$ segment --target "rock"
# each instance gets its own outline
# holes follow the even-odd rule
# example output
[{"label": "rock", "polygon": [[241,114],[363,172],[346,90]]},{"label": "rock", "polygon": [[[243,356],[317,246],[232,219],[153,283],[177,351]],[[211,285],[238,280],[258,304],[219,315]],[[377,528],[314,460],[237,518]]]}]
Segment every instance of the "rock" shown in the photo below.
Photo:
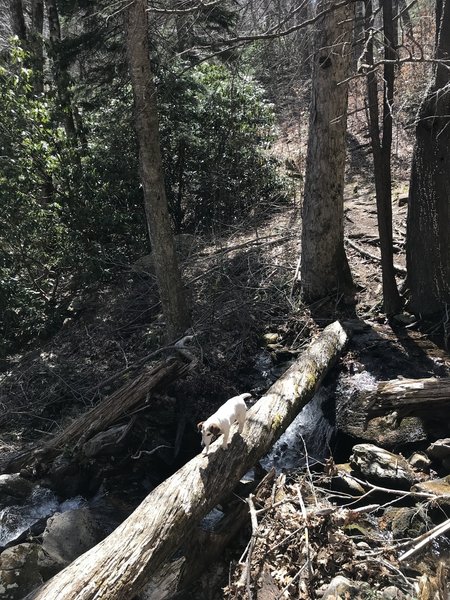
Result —
[{"label": "rock", "polygon": [[275,344],[278,340],[278,334],[276,333],[267,333],[263,335],[264,341],[265,339],[266,344]]},{"label": "rock", "polygon": [[426,481],[415,484],[411,489],[411,491],[424,492],[432,494],[437,496],[436,501],[440,506],[450,507],[450,475],[443,478]]},{"label": "rock", "polygon": [[450,438],[445,438],[443,439],[439,439],[434,442],[427,448],[426,452],[428,456],[432,459],[441,461],[444,459],[450,458]]},{"label": "rock", "polygon": [[403,456],[394,454],[376,446],[371,444],[358,444],[353,447],[353,453],[349,460],[352,467],[370,481],[384,485],[392,486],[396,488],[407,489],[412,485],[417,478],[412,468]]},{"label": "rock", "polygon": [[401,590],[395,586],[390,586],[381,590],[380,600],[405,600],[412,597],[407,595]]},{"label": "rock", "polygon": [[3,551],[0,555],[0,597],[4,600],[19,600],[23,598],[34,589],[43,583],[38,567],[38,558],[39,544],[21,544]]},{"label": "rock", "polygon": [[347,463],[336,465],[337,474],[332,476],[330,484],[333,491],[337,491],[354,495],[363,495],[367,490],[360,484],[351,477],[351,472],[352,470],[350,464]]},{"label": "rock", "polygon": [[23,478],[18,474],[6,474],[0,475],[0,505],[5,506],[6,503],[11,504],[11,499],[13,498],[15,502],[19,499],[24,499],[30,495],[34,485],[29,481]]},{"label": "rock", "polygon": [[382,518],[382,523],[390,529],[395,539],[411,537],[410,538],[417,537],[432,527],[433,525],[427,521],[425,513],[416,507],[412,508],[402,507],[388,507],[385,511]]},{"label": "rock", "polygon": [[332,579],[329,585],[323,593],[322,600],[329,600],[353,599],[357,599],[363,597],[363,592],[367,592],[370,590],[370,586],[366,583],[360,582],[354,582],[341,575],[338,575]]},{"label": "rock", "polygon": [[57,564],[63,567],[67,565],[79,556],[100,542],[104,535],[101,530],[99,525],[88,507],[80,509],[70,510],[63,513],[57,513],[50,518],[47,523],[43,538],[42,548],[46,555]]},{"label": "rock", "polygon": [[415,469],[422,471],[429,474],[431,464],[431,460],[430,460],[425,453],[419,452],[414,452],[408,459],[409,464]]}]

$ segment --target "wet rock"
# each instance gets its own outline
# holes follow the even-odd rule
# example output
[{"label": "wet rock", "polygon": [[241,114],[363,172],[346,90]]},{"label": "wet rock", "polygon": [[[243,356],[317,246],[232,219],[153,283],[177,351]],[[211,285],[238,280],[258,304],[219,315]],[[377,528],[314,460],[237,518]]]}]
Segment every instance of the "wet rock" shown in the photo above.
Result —
[{"label": "wet rock", "polygon": [[376,446],[371,444],[358,444],[353,447],[353,453],[349,460],[352,467],[370,481],[384,485],[389,485],[397,488],[406,489],[410,487],[417,478],[412,468],[403,456],[394,454]]},{"label": "wet rock", "polygon": [[0,555],[0,597],[4,600],[19,600],[23,598],[30,592],[41,584],[43,580],[38,568],[38,556],[39,546],[36,544],[21,544],[5,550]]},{"label": "wet rock", "polygon": [[419,452],[414,452],[408,459],[409,463],[414,469],[422,471],[429,474],[431,463],[431,461],[425,453]]},{"label": "wet rock", "polygon": [[97,521],[88,508],[82,508],[54,514],[48,521],[44,534],[42,548],[46,555],[55,563],[64,567],[76,558],[100,542],[104,535]]},{"label": "wet rock", "polygon": [[4,506],[11,503],[11,499],[14,499],[16,504],[18,499],[24,499],[30,495],[34,485],[29,481],[23,478],[18,474],[6,474],[0,475],[0,506]]},{"label": "wet rock", "polygon": [[436,500],[441,506],[450,507],[450,475],[443,478],[431,480],[425,482],[421,482],[414,485],[411,489],[412,491],[429,493],[437,496]]}]

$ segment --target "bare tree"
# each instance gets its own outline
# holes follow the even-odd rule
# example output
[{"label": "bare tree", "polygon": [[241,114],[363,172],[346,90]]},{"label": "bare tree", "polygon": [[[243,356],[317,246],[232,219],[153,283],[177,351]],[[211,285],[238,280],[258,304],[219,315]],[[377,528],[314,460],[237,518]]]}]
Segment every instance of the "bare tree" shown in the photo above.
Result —
[{"label": "bare tree", "polygon": [[145,208],[155,267],[155,271],[163,309],[167,323],[167,330],[169,337],[173,337],[185,331],[190,325],[190,316],[178,264],[168,210],[160,148],[157,96],[153,73],[151,67],[149,49],[146,4],[146,0],[134,0],[128,10],[127,37],[127,50],[135,103],[135,124],[138,141],[141,178],[143,186]]},{"label": "bare tree", "polygon": [[391,0],[380,0],[383,12],[383,38],[384,54],[383,81],[382,85],[383,95],[383,111],[381,128],[379,117],[377,72],[374,68],[373,33],[374,29],[372,0],[367,0],[366,5],[366,61],[369,71],[367,76],[369,127],[373,155],[378,225],[381,254],[384,311],[389,315],[395,314],[401,307],[401,301],[396,282],[393,261],[392,202],[391,152],[392,144],[392,109],[394,100],[395,60],[397,56],[394,48],[397,35],[394,26]]},{"label": "bare tree", "polygon": [[410,308],[417,314],[427,315],[443,310],[450,305],[450,188],[449,184],[450,162],[450,0],[439,0],[436,4],[436,20],[437,38],[433,78],[420,107],[416,127],[416,142],[414,151],[410,186],[407,228],[407,259],[408,281],[411,294]]},{"label": "bare tree", "polygon": [[[345,139],[347,119],[348,85],[343,81],[347,78],[351,56],[350,46],[355,8],[353,1],[326,14],[317,22],[313,68],[312,101],[311,106],[302,221],[301,288],[303,297],[308,301],[336,292],[347,293],[353,291],[353,283],[344,247],[343,202],[345,155]],[[334,4],[333,0],[321,0],[318,11],[327,10]]]}]

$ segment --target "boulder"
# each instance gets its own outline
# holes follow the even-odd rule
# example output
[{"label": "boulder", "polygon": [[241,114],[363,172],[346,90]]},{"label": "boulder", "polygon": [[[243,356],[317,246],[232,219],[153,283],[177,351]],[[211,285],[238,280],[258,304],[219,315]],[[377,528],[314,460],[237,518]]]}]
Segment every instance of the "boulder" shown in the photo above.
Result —
[{"label": "boulder", "polygon": [[409,464],[415,469],[421,471],[425,473],[429,473],[431,465],[431,461],[425,453],[421,452],[414,452],[408,459]]},{"label": "boulder", "polygon": [[353,469],[359,473],[369,481],[377,484],[389,486],[402,489],[408,489],[417,479],[413,469],[404,457],[390,452],[371,444],[358,444],[353,447],[353,453],[350,459],[350,463]]},{"label": "boulder", "polygon": [[450,475],[443,478],[436,479],[423,482],[417,483],[411,488],[411,491],[424,492],[436,495],[436,500],[439,505],[445,507],[450,507]]},{"label": "boulder", "polygon": [[29,481],[20,476],[17,472],[16,474],[6,474],[0,475],[0,507],[12,503],[10,499],[14,499],[14,503],[17,503],[17,500],[22,500],[28,497],[31,493],[34,485]]},{"label": "boulder", "polygon": [[34,544],[24,543],[5,550],[0,554],[0,597],[4,600],[19,600],[23,598],[30,592],[37,587],[42,584],[43,580],[40,574],[38,566],[38,558],[39,544]]},{"label": "boulder", "polygon": [[94,546],[102,540],[105,535],[89,508],[79,508],[81,509],[70,510],[63,513],[57,513],[49,519],[43,537],[42,548],[47,560],[51,560],[62,567],[66,566],[79,556]]}]

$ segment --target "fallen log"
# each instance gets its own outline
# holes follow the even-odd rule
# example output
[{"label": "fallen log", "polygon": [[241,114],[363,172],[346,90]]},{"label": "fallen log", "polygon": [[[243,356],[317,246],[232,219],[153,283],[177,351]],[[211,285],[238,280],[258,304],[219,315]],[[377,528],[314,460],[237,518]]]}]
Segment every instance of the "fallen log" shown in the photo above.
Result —
[{"label": "fallen log", "polygon": [[179,359],[169,358],[156,364],[150,368],[144,369],[141,374],[112,394],[102,400],[92,408],[73,421],[65,428],[44,444],[36,445],[19,452],[2,457],[0,464],[0,473],[16,472],[26,467],[34,468],[37,463],[50,461],[67,448],[74,450],[78,449],[88,440],[92,438],[98,433],[105,430],[126,414],[137,408],[140,404],[151,398],[150,393],[188,372],[190,364]]},{"label": "fallen log", "polygon": [[435,418],[441,410],[448,410],[450,403],[450,378],[427,378],[423,379],[402,379],[380,382],[374,390],[359,393],[358,397],[362,405],[367,407],[367,420],[377,416],[384,415],[395,411],[397,415],[396,420],[398,424],[406,416],[430,417]]},{"label": "fallen log", "polygon": [[[199,454],[151,492],[139,506],[112,534],[42,586],[27,596],[28,600],[57,600],[65,598],[73,600],[128,600],[138,593],[163,562],[169,559],[190,535],[199,522],[225,495],[229,494],[246,471],[265,454],[293,420],[302,407],[312,398],[323,378],[343,349],[348,338],[338,321],[328,326],[289,369],[249,411],[242,436],[235,434],[227,450],[221,447],[221,438],[212,444],[208,454]],[[234,426],[232,433],[237,434]]]}]

